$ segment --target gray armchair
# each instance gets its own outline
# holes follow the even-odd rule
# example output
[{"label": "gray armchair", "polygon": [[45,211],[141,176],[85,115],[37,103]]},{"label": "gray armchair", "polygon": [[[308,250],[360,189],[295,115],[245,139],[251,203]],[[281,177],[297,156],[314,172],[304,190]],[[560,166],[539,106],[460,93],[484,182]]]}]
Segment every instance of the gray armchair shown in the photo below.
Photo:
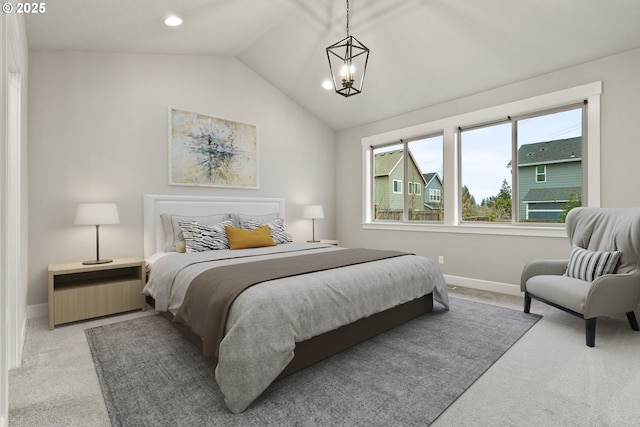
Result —
[{"label": "gray armchair", "polygon": [[532,299],[546,303],[585,320],[586,343],[590,348],[595,345],[596,317],[620,313],[626,313],[631,328],[636,331],[640,330],[634,312],[640,301],[640,208],[573,208],[568,214],[566,220],[567,233],[572,246],[571,258],[561,260],[534,260],[525,265],[521,279],[521,289],[524,293],[524,312],[529,313]]}]

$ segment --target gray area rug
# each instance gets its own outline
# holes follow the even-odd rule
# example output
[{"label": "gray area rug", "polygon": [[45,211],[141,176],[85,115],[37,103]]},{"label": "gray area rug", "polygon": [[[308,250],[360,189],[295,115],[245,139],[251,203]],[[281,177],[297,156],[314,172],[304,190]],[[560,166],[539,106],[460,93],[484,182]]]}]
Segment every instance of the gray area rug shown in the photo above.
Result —
[{"label": "gray area rug", "polygon": [[434,312],[420,317],[272,384],[244,413],[235,415],[227,410],[214,378],[213,366],[165,319],[158,315],[87,329],[86,333],[112,426],[232,426],[239,425],[354,426],[429,425],[531,327],[539,320],[540,316],[451,297],[451,311],[446,311],[434,303]]}]

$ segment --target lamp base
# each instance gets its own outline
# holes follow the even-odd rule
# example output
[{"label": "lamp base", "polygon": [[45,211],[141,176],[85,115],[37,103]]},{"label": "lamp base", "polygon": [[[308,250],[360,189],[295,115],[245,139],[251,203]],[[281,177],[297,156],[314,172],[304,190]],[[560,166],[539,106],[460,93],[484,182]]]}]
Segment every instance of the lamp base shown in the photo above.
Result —
[{"label": "lamp base", "polygon": [[320,240],[309,240],[306,242],[311,243],[320,243]]},{"label": "lamp base", "polygon": [[91,260],[82,262],[83,265],[93,265],[104,264],[113,262],[113,260],[111,259],[100,259],[98,260]]}]

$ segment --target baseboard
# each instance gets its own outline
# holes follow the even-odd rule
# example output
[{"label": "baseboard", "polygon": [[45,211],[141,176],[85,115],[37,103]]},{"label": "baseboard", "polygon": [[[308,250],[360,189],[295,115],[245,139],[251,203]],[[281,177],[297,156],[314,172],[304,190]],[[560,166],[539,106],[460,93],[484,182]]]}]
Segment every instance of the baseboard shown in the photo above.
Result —
[{"label": "baseboard", "polygon": [[505,294],[519,296],[523,296],[519,286],[520,285],[516,285],[471,278],[444,274],[444,277],[447,284],[457,286]]},{"label": "baseboard", "polygon": [[18,347],[16,353],[16,359],[11,367],[12,368],[21,366],[22,358],[24,347],[26,341],[26,337],[28,324],[28,316],[23,316],[20,328],[19,337],[19,342],[17,343]]},{"label": "baseboard", "polygon": [[29,319],[48,316],[48,303],[41,303],[43,304],[39,304],[29,305],[27,308],[27,318]]}]

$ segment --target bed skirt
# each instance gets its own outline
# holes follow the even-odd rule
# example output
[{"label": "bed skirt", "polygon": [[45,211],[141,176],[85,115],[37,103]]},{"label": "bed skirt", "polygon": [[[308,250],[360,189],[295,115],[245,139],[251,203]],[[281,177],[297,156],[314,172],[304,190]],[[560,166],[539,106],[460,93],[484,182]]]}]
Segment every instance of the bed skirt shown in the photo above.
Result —
[{"label": "bed skirt", "polygon": [[[364,341],[421,315],[431,312],[433,308],[433,293],[424,296],[361,319],[355,322],[295,344],[294,357],[278,377],[280,379]],[[159,313],[166,318],[202,352],[203,340],[187,326],[172,321],[174,316],[168,311]],[[146,296],[151,307],[156,306],[153,298]]]}]

